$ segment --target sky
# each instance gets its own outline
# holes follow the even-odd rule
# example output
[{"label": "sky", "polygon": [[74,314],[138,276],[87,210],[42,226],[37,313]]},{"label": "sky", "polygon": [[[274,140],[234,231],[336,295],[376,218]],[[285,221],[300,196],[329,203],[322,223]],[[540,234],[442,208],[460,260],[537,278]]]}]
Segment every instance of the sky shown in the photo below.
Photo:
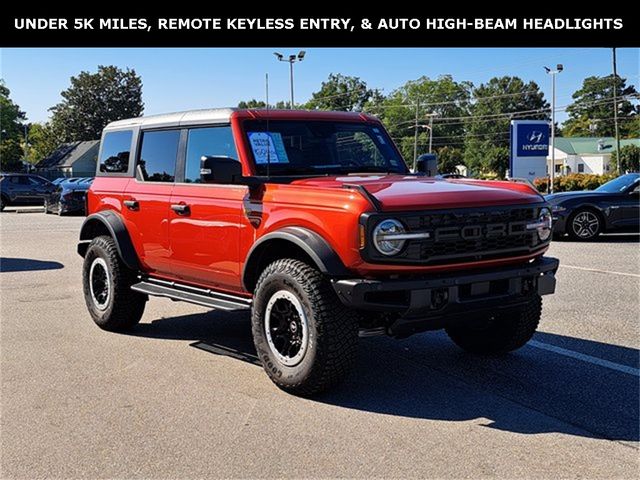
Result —
[{"label": "sky", "polygon": [[[288,54],[306,50],[304,61],[295,65],[295,102],[307,101],[331,72],[360,77],[371,87],[378,88],[387,94],[407,81],[424,76],[434,78],[449,73],[458,81],[468,80],[477,85],[495,76],[512,75],[538,82],[549,102],[551,97],[551,80],[542,67],[562,63],[565,69],[557,78],[557,106],[561,107],[571,102],[571,96],[586,76],[611,74],[612,69],[611,50],[602,48],[563,49],[559,48],[461,48],[453,49],[431,48],[382,49],[374,48],[301,48],[268,48],[128,49],[88,49],[3,49],[0,53],[0,74],[11,91],[11,98],[26,112],[29,122],[44,122],[49,116],[48,109],[60,101],[60,92],[69,87],[69,78],[84,70],[94,72],[98,65],[113,65],[135,69],[143,81],[143,97],[146,115],[193,109],[234,106],[241,100],[265,98],[265,73],[269,74],[270,102],[289,99],[289,65],[275,60],[273,51]],[[618,49],[618,73],[638,88],[640,69],[640,49]],[[567,116],[561,111],[556,118],[561,123]]]}]

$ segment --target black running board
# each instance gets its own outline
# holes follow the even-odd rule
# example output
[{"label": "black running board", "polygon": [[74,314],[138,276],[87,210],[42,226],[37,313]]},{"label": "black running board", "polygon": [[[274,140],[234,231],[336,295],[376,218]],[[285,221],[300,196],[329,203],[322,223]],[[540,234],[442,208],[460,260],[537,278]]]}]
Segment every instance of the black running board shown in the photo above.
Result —
[{"label": "black running board", "polygon": [[219,292],[208,289],[152,278],[147,278],[131,286],[132,290],[152,296],[164,297],[179,301],[183,301],[214,309],[227,311],[248,310],[251,306],[251,299],[226,293]]}]

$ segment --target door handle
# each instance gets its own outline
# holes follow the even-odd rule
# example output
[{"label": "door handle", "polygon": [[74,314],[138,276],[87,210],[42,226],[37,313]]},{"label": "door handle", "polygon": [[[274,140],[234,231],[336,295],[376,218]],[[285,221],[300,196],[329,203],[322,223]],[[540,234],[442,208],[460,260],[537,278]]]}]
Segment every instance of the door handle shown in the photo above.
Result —
[{"label": "door handle", "polygon": [[125,200],[123,203],[129,210],[133,210],[134,211],[139,210],[139,202],[136,200]]},{"label": "door handle", "polygon": [[190,209],[189,205],[180,203],[182,204],[173,204],[171,205],[171,209],[177,213],[179,215],[187,215],[190,213]]}]

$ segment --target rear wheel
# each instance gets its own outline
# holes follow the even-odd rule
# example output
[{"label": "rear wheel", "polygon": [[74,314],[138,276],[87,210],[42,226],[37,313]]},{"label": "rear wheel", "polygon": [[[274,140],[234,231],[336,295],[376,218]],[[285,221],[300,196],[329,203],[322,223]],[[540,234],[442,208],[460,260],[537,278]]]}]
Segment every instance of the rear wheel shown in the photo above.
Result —
[{"label": "rear wheel", "polygon": [[524,346],[532,337],[536,330],[540,320],[542,301],[540,295],[534,295],[524,306],[505,310],[492,315],[475,316],[447,326],[445,330],[454,343],[464,350],[473,353],[487,355],[497,355],[504,354]]},{"label": "rear wheel", "polygon": [[602,221],[599,215],[595,211],[588,209],[581,209],[572,214],[568,221],[568,227],[567,231],[570,237],[574,240],[591,240],[596,238],[602,231]]},{"label": "rear wheel", "polygon": [[262,273],[256,286],[252,310],[252,331],[256,350],[265,370],[273,382],[282,389],[295,394],[307,396],[326,390],[339,382],[347,375],[356,357],[358,330],[357,312],[344,307],[327,281],[317,270],[298,260],[284,259],[270,264]]},{"label": "rear wheel", "polygon": [[114,240],[108,236],[100,236],[93,239],[88,248],[85,256],[83,270],[83,287],[86,304],[93,320],[102,329],[112,331],[119,331],[128,329],[138,323],[143,314],[147,297],[143,294],[131,290],[131,285],[136,282],[136,273],[127,267],[119,257]]}]

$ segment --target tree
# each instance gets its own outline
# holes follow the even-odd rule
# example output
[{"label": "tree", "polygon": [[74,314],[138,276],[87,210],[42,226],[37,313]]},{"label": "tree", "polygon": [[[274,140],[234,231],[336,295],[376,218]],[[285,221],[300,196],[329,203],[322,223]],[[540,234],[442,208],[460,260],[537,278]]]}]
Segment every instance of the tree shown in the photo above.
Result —
[{"label": "tree", "polygon": [[53,127],[60,132],[60,138],[61,142],[89,140],[100,138],[101,131],[109,123],[116,120],[141,116],[144,106],[142,99],[142,80],[133,69],[122,70],[114,66],[99,66],[97,73],[81,72],[77,77],[71,77],[71,86],[61,93],[63,101],[51,108]]},{"label": "tree", "polygon": [[26,159],[29,163],[36,164],[44,158],[51,154],[54,150],[60,146],[60,135],[55,130],[51,122],[45,123],[33,123],[29,125],[28,132],[28,148],[26,154]]},{"label": "tree", "polygon": [[267,104],[263,101],[254,99],[252,99],[248,101],[240,101],[238,104],[238,108],[245,109],[258,109],[265,108]]},{"label": "tree", "polygon": [[[626,145],[620,149],[620,173],[631,172],[636,172],[640,171],[640,147],[636,145]],[[614,171],[617,170],[618,158],[617,152],[613,151],[611,158],[611,165]]]},{"label": "tree", "polygon": [[[593,76],[584,79],[582,87],[572,95],[573,103],[566,108],[569,117],[563,126],[565,136],[591,136],[602,137],[615,135],[613,95],[614,79],[613,75],[602,77]],[[626,78],[617,76],[615,81],[618,99],[618,114],[620,137],[627,138],[637,132],[640,107],[637,102],[638,93],[633,85],[626,86]],[[636,97],[635,105],[630,98]]]},{"label": "tree", "polygon": [[[240,101],[236,107],[243,109],[266,109],[266,102],[260,100],[252,99],[248,101]],[[276,109],[290,109],[290,103],[283,101],[279,101],[274,104],[270,103],[269,107]]]},{"label": "tree", "polygon": [[471,108],[471,115],[466,124],[466,132],[464,157],[465,163],[474,173],[495,174],[500,177],[504,177],[508,167],[509,157],[509,136],[510,120],[515,119],[530,119],[549,120],[549,105],[539,87],[535,82],[531,81],[526,83],[518,77],[504,76],[491,78],[488,82],[477,87],[473,93],[473,104]]},{"label": "tree", "polygon": [[0,170],[5,171],[15,171],[21,168],[21,159],[23,156],[23,123],[26,118],[25,113],[20,110],[19,106],[10,99],[10,91],[6,86],[3,80],[0,80],[0,125],[1,129],[0,138]]},{"label": "tree", "polygon": [[462,149],[449,146],[445,146],[437,149],[438,167],[438,172],[441,174],[457,173],[458,172],[456,167],[464,163]]},{"label": "tree", "polygon": [[433,124],[433,147],[437,149],[444,146],[462,147],[464,135],[464,124],[458,118],[468,116],[471,86],[471,82],[456,82],[451,75],[445,75],[435,79],[424,77],[409,82],[392,92],[372,110],[381,117],[409,165],[413,163],[416,112],[419,125],[418,146],[417,155],[428,153],[429,131],[423,126],[428,124],[430,115],[435,114]]},{"label": "tree", "polygon": [[312,93],[312,97],[304,108],[311,109],[345,111],[362,111],[364,106],[373,94],[372,90],[368,88],[366,82],[357,77],[331,73],[326,81],[322,82],[319,92]]}]

